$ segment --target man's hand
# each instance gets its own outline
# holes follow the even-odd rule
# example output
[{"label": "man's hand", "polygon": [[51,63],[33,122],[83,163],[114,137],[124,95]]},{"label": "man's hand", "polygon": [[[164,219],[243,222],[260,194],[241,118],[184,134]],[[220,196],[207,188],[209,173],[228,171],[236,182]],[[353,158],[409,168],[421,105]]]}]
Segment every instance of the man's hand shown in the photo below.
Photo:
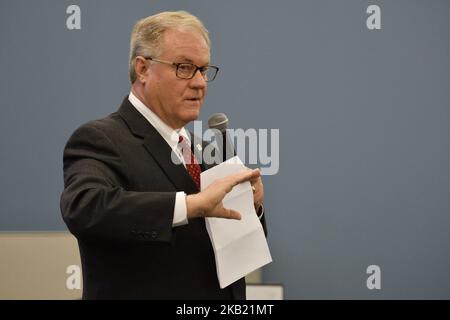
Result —
[{"label": "man's hand", "polygon": [[239,212],[229,209],[223,207],[222,201],[226,195],[231,191],[233,187],[243,182],[250,181],[257,181],[260,177],[260,169],[250,170],[250,169],[225,177],[214,182],[201,192],[186,197],[187,213],[188,219],[200,217],[214,217],[240,220],[241,216]]}]

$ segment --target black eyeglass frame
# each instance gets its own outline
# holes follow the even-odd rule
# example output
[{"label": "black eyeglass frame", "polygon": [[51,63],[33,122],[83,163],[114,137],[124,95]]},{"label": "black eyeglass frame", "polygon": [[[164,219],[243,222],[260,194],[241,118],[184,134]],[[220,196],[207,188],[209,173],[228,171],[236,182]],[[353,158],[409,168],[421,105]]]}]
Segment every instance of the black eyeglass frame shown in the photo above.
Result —
[{"label": "black eyeglass frame", "polygon": [[[194,64],[185,62],[181,63],[174,62],[155,58],[151,57],[144,57],[145,59],[157,62],[175,66],[176,68],[176,76],[181,79],[185,79],[188,80],[193,78],[197,72],[198,71],[200,71],[201,76],[202,75],[206,82],[212,82],[217,76],[219,69],[219,67],[212,65],[211,65],[200,67]],[[179,69],[180,65],[187,65],[194,66],[195,70],[190,77],[183,77],[179,75]],[[206,76],[208,69],[215,70],[215,71],[214,75],[212,79],[207,79]]]}]

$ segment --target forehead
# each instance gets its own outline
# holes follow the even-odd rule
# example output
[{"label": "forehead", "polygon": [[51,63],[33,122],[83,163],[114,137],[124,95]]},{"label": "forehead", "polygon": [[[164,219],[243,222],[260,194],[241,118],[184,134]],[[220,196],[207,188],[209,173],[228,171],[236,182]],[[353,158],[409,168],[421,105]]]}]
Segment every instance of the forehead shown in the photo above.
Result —
[{"label": "forehead", "polygon": [[183,30],[169,29],[164,34],[162,41],[162,56],[167,59],[181,59],[188,62],[192,62],[201,65],[209,62],[210,52],[209,48],[205,40],[201,35],[201,34],[192,30]]}]

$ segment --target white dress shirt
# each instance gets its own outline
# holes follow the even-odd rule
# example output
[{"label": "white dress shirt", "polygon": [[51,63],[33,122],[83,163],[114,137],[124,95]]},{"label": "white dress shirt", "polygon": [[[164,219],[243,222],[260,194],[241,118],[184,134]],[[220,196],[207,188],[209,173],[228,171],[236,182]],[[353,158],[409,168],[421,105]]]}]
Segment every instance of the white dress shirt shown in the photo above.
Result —
[{"label": "white dress shirt", "polygon": [[[186,166],[179,147],[179,136],[181,135],[190,146],[190,139],[184,127],[180,129],[176,130],[166,124],[140,100],[131,92],[130,93],[128,99],[133,106],[141,113],[158,132],[164,139],[170,147],[173,150],[185,167]],[[185,192],[181,191],[176,193],[175,206],[173,216],[173,226],[180,226],[188,223],[187,217],[186,196]]]}]

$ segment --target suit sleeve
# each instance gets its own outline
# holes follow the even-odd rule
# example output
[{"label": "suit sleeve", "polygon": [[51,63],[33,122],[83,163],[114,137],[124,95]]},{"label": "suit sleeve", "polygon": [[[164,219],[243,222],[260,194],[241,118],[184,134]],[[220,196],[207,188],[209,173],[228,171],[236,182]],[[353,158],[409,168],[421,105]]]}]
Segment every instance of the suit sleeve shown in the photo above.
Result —
[{"label": "suit sleeve", "polygon": [[174,237],[174,230],[172,226],[176,192],[141,192],[126,190],[126,174],[128,170],[123,163],[112,142],[94,123],[89,123],[76,130],[66,145],[63,158],[64,168],[64,190],[61,195],[60,204],[62,216],[70,231],[79,239],[100,241],[131,242],[170,243]]}]

